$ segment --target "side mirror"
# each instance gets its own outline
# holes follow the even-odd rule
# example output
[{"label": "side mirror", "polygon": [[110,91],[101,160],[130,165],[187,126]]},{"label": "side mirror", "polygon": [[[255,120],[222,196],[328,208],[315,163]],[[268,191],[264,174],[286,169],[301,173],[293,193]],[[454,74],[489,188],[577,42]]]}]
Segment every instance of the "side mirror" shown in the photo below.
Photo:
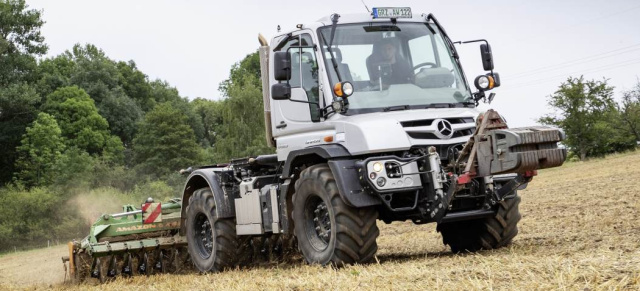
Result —
[{"label": "side mirror", "polygon": [[291,97],[291,87],[289,84],[285,83],[280,83],[272,85],[271,90],[271,95],[272,99],[277,100],[289,100]]},{"label": "side mirror", "polygon": [[480,47],[482,61],[484,70],[486,71],[490,71],[494,69],[494,66],[492,57],[492,53],[490,45],[488,43],[486,44],[481,44]]},{"label": "side mirror", "polygon": [[287,81],[291,79],[291,55],[287,50],[282,52],[274,52],[274,78],[279,81]]}]

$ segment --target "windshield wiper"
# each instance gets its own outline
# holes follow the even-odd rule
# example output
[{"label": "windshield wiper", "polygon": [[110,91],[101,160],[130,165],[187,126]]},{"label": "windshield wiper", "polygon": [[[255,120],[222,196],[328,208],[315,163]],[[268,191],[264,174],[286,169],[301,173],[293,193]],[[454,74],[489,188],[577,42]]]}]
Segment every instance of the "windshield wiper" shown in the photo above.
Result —
[{"label": "windshield wiper", "polygon": [[382,112],[396,111],[400,111],[414,109],[419,109],[442,108],[461,108],[466,107],[470,105],[476,105],[472,102],[460,102],[458,103],[434,103],[426,105],[413,105],[415,106],[407,105],[403,105],[384,107]]},{"label": "windshield wiper", "polygon": [[400,111],[410,109],[410,106],[408,105],[402,105],[398,106],[392,106],[383,108],[384,113],[385,112],[394,111]]},{"label": "windshield wiper", "polygon": [[458,103],[433,103],[426,106],[425,109],[432,108],[456,108],[465,107],[468,105],[474,104],[475,103],[464,102],[460,102]]}]

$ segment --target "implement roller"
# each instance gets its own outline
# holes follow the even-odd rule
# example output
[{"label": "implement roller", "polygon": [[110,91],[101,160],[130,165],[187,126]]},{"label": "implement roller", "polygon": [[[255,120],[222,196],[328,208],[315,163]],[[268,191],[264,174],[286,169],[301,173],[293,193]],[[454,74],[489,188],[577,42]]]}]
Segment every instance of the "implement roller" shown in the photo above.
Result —
[{"label": "implement roller", "polygon": [[106,214],[101,216],[91,227],[89,235],[79,242],[74,240],[68,243],[69,255],[62,258],[63,263],[68,263],[69,276],[73,281],[80,282],[93,278],[103,283],[119,275],[126,276],[131,276],[135,274],[149,275],[153,273],[178,273],[189,269],[191,265],[186,247],[187,241],[185,237],[178,234],[180,220],[181,200],[177,198],[172,199],[165,203],[155,203],[150,197],[139,209],[131,205],[124,205],[122,213]]}]

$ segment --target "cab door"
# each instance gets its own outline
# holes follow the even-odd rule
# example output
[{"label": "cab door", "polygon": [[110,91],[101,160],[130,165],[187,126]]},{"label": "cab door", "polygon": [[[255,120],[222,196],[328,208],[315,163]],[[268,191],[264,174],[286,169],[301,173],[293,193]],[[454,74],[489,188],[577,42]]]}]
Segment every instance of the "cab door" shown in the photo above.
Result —
[{"label": "cab door", "polygon": [[289,81],[291,88],[291,100],[271,100],[274,104],[272,114],[273,118],[272,122],[274,127],[273,136],[277,137],[306,131],[315,122],[319,122],[321,117],[319,112],[318,107],[324,105],[320,103],[320,96],[318,72],[318,64],[313,39],[309,33],[302,32],[298,32],[289,37],[284,44],[276,47],[275,51],[288,51],[291,55],[291,78]]}]

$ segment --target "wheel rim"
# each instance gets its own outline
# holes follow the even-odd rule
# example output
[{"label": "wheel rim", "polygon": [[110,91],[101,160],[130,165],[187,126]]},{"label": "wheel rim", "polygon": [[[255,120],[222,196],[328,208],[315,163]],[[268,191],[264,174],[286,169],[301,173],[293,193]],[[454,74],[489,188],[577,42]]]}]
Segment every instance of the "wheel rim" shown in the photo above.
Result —
[{"label": "wheel rim", "polygon": [[194,220],[194,231],[195,229],[194,237],[194,241],[197,248],[199,254],[203,259],[207,259],[211,256],[213,249],[213,234],[212,230],[211,225],[207,216],[202,213],[198,213]]},{"label": "wheel rim", "polygon": [[307,200],[305,204],[305,211],[306,231],[307,237],[313,248],[319,251],[326,250],[331,239],[331,219],[327,204],[319,197],[312,194]]}]

